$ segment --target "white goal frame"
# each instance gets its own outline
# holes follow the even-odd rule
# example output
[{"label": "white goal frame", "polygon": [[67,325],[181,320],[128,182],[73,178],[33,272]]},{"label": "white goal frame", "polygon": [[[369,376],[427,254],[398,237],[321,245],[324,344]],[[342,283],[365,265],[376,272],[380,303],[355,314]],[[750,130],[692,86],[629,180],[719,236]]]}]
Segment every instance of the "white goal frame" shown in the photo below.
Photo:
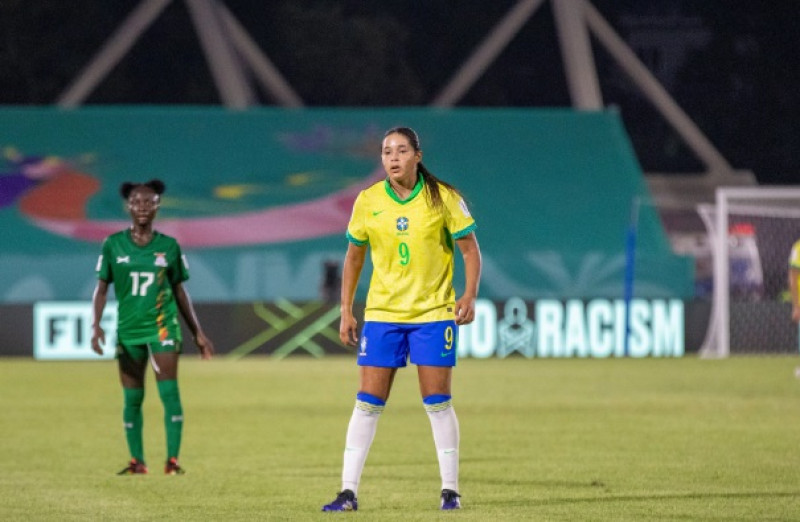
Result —
[{"label": "white goal frame", "polygon": [[[774,201],[795,199],[800,201],[800,187],[796,186],[743,187],[718,187],[715,194],[716,206],[714,210],[714,226],[708,228],[710,242],[712,246],[713,266],[713,299],[707,334],[700,352],[701,357],[724,358],[730,356],[730,275],[728,229],[729,225],[729,212],[737,207],[736,200],[767,200]],[[800,217],[800,209],[797,209],[797,216]],[[767,211],[764,207],[757,207]]]}]

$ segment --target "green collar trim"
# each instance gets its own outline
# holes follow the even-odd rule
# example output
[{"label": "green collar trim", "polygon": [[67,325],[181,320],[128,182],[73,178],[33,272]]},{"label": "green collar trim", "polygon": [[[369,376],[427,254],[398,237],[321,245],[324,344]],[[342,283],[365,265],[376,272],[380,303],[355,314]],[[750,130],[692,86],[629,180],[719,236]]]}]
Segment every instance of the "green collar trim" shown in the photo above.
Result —
[{"label": "green collar trim", "polygon": [[400,204],[405,204],[413,200],[422,190],[424,186],[424,181],[422,173],[418,171],[418,179],[412,191],[409,195],[405,200],[401,200],[391,187],[388,176],[385,180],[384,184],[386,192],[392,199]]}]

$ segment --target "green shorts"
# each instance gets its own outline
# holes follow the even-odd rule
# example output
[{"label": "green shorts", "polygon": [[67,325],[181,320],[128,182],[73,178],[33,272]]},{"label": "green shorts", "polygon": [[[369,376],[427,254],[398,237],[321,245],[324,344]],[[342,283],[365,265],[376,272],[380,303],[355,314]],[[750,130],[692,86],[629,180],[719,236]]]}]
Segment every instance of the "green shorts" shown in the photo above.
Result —
[{"label": "green shorts", "polygon": [[123,354],[135,360],[139,361],[147,359],[150,353],[182,353],[182,344],[181,340],[173,339],[167,339],[163,341],[132,345],[126,345],[122,343],[118,343],[116,349],[116,358],[119,359]]}]

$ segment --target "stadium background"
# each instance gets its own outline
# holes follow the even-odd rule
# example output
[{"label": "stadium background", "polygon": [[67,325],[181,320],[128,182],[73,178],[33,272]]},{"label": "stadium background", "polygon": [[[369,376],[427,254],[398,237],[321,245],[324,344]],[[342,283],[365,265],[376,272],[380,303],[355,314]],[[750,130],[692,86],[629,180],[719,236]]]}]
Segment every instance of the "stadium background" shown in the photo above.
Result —
[{"label": "stadium background", "polygon": [[[162,16],[85,102],[92,107],[69,110],[23,106],[52,104],[106,37],[139,2],[129,1],[110,7],[87,4],[83,15],[94,22],[69,57],[56,65],[45,32],[69,35],[79,15],[53,1],[30,7],[12,3],[2,6],[12,28],[4,61],[20,74],[7,77],[2,114],[3,190],[0,294],[6,315],[31,310],[34,302],[88,300],[94,280],[90,269],[97,251],[97,237],[69,237],[65,222],[124,220],[115,189],[121,180],[161,176],[170,188],[160,219],[185,223],[271,209],[268,229],[297,229],[281,209],[306,201],[333,201],[346,209],[348,192],[376,173],[369,147],[385,127],[410,121],[420,131],[431,167],[464,188],[477,215],[486,263],[481,294],[502,310],[508,299],[611,300],[623,298],[626,242],[633,201],[652,199],[651,173],[696,171],[702,165],[601,51],[595,51],[606,107],[602,112],[532,107],[570,105],[555,38],[551,2],[546,3],[463,99],[463,106],[444,111],[423,108],[454,68],[513,3],[496,3],[482,21],[452,12],[442,3],[410,7],[390,2],[382,10],[326,1],[303,9],[281,2],[267,8],[248,1],[230,6],[310,105],[340,108],[226,110],[197,104],[215,104],[216,93],[183,2],[169,2]],[[737,169],[750,170],[761,183],[784,182],[796,175],[796,156],[785,152],[793,130],[768,139],[792,113],[791,92],[764,98],[785,80],[795,58],[779,30],[795,4],[770,4],[771,9],[700,7],[677,1],[635,7],[594,2],[690,113]],[[318,219],[308,237],[253,242],[187,246],[193,277],[190,289],[201,306],[288,300],[304,304],[319,299],[325,263],[341,258],[343,225]],[[708,307],[694,252],[674,247],[673,215],[651,203],[640,206],[635,267],[635,297],[643,299],[683,300],[686,350],[696,351],[706,330]],[[350,76],[357,51],[395,38],[405,48],[363,56],[361,77]],[[4,329],[3,349],[30,352],[28,337]],[[452,68],[422,65],[426,47],[451,58]],[[739,132],[778,111],[782,116],[743,138]],[[431,29],[445,17],[453,21],[454,32],[446,35]],[[342,57],[339,63],[323,69],[325,46]],[[330,28],[325,40],[303,37],[322,25]],[[175,81],[147,84],[141,77],[161,77],[174,73]],[[380,62],[399,63],[396,74],[381,73]],[[319,88],[321,78],[338,73],[341,81]],[[297,32],[285,47],[275,41],[292,30]],[[68,185],[60,168],[85,185]],[[256,105],[275,103],[267,95],[257,94]],[[264,16],[264,28],[251,23],[254,12]],[[437,38],[437,45],[419,44],[424,30],[427,39]],[[723,101],[737,105],[735,113],[719,106]],[[352,107],[398,105],[394,110]],[[745,67],[758,58],[763,70]],[[351,33],[354,44],[336,38]],[[712,66],[728,62],[733,71]],[[49,57],[52,69],[41,75]]]},{"label": "stadium background", "polygon": [[[758,296],[741,310],[750,350],[784,355],[716,358],[695,357],[709,325],[708,240],[695,205],[711,202],[720,181],[794,185],[800,173],[800,43],[796,28],[800,7],[797,1],[592,0],[599,12],[720,153],[724,172],[711,172],[591,35],[603,102],[593,110],[577,109],[568,87],[552,6],[574,7],[584,0],[413,1],[313,0],[2,0],[0,6],[0,356],[0,520],[317,520],[340,479],[343,438],[357,383],[357,366],[337,341],[338,305],[321,283],[344,252],[341,221],[349,212],[348,197],[376,171],[376,142],[384,128],[400,121],[419,128],[430,168],[466,189],[477,219],[486,262],[477,322],[461,335],[465,351],[452,380],[461,431],[460,521],[798,520],[800,505],[797,333],[785,299],[785,253],[798,228],[762,235],[767,220],[731,215],[743,253],[763,249],[764,285],[744,280],[737,290]],[[163,455],[163,412],[150,371],[144,410],[149,476],[116,477],[126,455],[115,361],[86,353],[98,232],[127,223],[116,187],[125,178],[165,177],[169,186],[160,224],[184,235],[194,278],[187,284],[205,326],[223,354],[205,362],[189,346],[179,365],[187,426],[181,457],[186,476],[163,476],[156,464]],[[440,479],[415,373],[411,367],[398,375],[359,489],[360,518],[428,522],[437,512]],[[306,107],[289,109],[246,74],[254,95],[247,107],[230,108],[213,77],[196,29],[198,9],[227,6],[287,80]],[[540,6],[453,107],[428,107],[457,69],[513,7]],[[111,34],[138,5],[164,11],[79,104],[63,104],[63,95]],[[629,357],[623,357],[624,268],[634,202],[640,202]],[[214,245],[199,243],[197,223],[224,228]],[[42,361],[31,357],[37,341],[45,358],[90,358],[94,361]],[[790,335],[782,345],[769,340],[779,329]],[[261,226],[235,226],[247,213]],[[768,314],[752,313],[760,303],[774,307]],[[114,324],[112,305],[103,321]]]}]

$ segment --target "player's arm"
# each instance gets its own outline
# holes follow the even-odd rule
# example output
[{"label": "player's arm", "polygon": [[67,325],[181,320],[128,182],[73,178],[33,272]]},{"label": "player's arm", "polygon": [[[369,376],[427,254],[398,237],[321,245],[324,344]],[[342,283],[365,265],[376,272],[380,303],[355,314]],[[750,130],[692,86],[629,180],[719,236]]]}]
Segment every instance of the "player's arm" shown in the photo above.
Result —
[{"label": "player's arm", "polygon": [[173,292],[180,311],[183,318],[191,332],[195,343],[200,351],[202,359],[210,359],[214,352],[214,347],[212,342],[204,333],[201,327],[193,306],[192,302],[182,283],[177,283],[173,285]]},{"label": "player's arm", "polygon": [[359,278],[365,261],[367,247],[366,244],[360,246],[350,242],[344,260],[342,275],[340,312],[341,313],[340,330],[340,339],[343,344],[355,347],[358,341],[357,322],[353,314],[353,303]]},{"label": "player's arm", "polygon": [[800,269],[790,265],[788,272],[788,280],[791,298],[791,302],[792,306],[791,313],[792,320],[796,322],[800,321],[800,296],[798,296],[798,279],[800,276]]},{"label": "player's arm", "polygon": [[107,301],[108,282],[99,278],[93,293],[92,304],[92,330],[91,347],[93,351],[99,355],[103,355],[102,347],[105,343],[105,333],[100,324]]},{"label": "player's arm", "polygon": [[460,325],[469,324],[474,320],[475,312],[475,301],[477,297],[481,271],[481,254],[475,233],[472,232],[456,240],[456,244],[461,252],[464,263],[465,271],[465,289],[462,295],[456,302],[456,323]]}]

